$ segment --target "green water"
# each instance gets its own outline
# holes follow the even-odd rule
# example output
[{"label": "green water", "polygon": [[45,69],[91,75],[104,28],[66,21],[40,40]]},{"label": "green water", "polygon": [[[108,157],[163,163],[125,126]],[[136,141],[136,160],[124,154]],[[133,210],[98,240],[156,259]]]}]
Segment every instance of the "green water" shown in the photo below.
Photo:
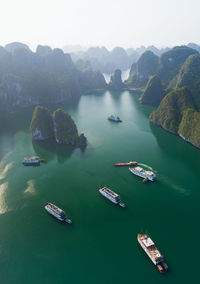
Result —
[{"label": "green water", "polygon": [[[46,145],[33,143],[28,128],[31,112],[26,113],[20,121],[15,119],[9,129],[4,131],[0,138],[0,270],[1,284],[11,283],[53,283],[86,284],[113,283],[117,284],[128,283],[182,283],[197,282],[199,266],[199,202],[200,198],[199,181],[199,171],[200,151],[179,138],[151,125],[148,119],[151,108],[139,104],[137,94],[127,92],[119,93],[106,92],[101,94],[82,96],[78,102],[70,105],[61,105],[70,113],[77,124],[79,131],[83,131],[89,140],[89,144],[85,151],[57,146],[52,143]],[[139,246],[136,237],[139,232],[149,234],[164,255],[170,269],[168,274],[161,275]],[[114,168],[113,163],[135,160],[152,167],[156,173],[157,179],[156,183],[143,184],[141,179],[131,174],[127,168]],[[46,201],[51,201],[65,210],[73,222],[72,226],[60,223],[45,212],[43,206]],[[124,210],[103,198],[98,192],[98,187],[106,185],[118,193],[127,206]],[[24,156],[30,156],[37,154],[48,161],[40,167],[23,167],[21,161]],[[118,124],[108,121],[107,116],[111,113],[119,115],[123,122]]]}]

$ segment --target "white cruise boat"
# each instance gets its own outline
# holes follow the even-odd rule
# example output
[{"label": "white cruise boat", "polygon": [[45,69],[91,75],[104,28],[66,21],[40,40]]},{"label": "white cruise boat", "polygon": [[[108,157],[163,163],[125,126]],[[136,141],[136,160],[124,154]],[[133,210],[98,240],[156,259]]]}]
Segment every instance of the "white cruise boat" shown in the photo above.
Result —
[{"label": "white cruise boat", "polygon": [[137,238],[139,243],[145,252],[149,257],[154,264],[155,265],[157,266],[158,270],[162,273],[168,270],[168,266],[167,265],[164,261],[164,259],[162,255],[158,249],[156,247],[154,243],[150,237],[146,234],[138,234]]},{"label": "white cruise boat", "polygon": [[137,166],[139,167],[129,168],[129,169],[132,173],[136,175],[145,179],[147,179],[151,181],[154,181],[156,177],[156,175],[151,171],[147,171],[143,169],[144,168]]},{"label": "white cruise boat", "polygon": [[69,218],[68,220],[66,213],[61,209],[55,205],[51,203],[47,203],[44,207],[46,211],[57,219],[61,221],[64,221],[71,224],[72,222]]},{"label": "white cruise boat", "polygon": [[108,115],[108,120],[110,120],[116,122],[122,122],[122,121],[118,116],[110,115],[109,117]]},{"label": "white cruise boat", "polygon": [[120,196],[119,195],[108,188],[106,187],[101,188],[99,190],[100,194],[101,194],[112,202],[121,206],[121,207],[125,207],[125,204],[121,202]]}]

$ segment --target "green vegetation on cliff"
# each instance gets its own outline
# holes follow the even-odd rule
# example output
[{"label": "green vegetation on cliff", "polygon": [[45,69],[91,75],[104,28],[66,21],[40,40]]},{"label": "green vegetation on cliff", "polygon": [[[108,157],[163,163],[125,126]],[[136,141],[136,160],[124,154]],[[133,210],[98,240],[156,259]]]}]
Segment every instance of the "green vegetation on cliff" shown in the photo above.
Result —
[{"label": "green vegetation on cliff", "polygon": [[152,52],[148,51],[142,54],[138,61],[132,65],[129,77],[125,84],[135,87],[144,87],[146,84],[150,76],[157,74],[160,78],[165,88],[168,88],[170,83],[177,75],[181,67],[185,61],[189,56],[195,54],[199,53],[195,50],[186,46],[177,46],[168,51],[164,53],[159,57]]},{"label": "green vegetation on cliff", "polygon": [[144,104],[153,105],[157,105],[160,103],[164,96],[164,93],[160,78],[156,75],[155,75],[151,78],[150,78],[147,84],[143,94],[142,95],[140,99],[141,103]]},{"label": "green vegetation on cliff", "polygon": [[33,140],[46,140],[50,138],[54,137],[58,144],[64,144],[81,147],[85,147],[87,144],[87,140],[84,134],[78,135],[78,131],[76,126],[73,120],[69,114],[62,109],[58,109],[54,112],[52,116],[47,108],[41,106],[37,106],[34,110],[30,127],[31,132]]},{"label": "green vegetation on cliff", "polygon": [[164,97],[159,106],[157,110],[152,112],[150,116],[151,121],[156,125],[158,125],[171,132],[175,134],[178,132],[179,125],[181,121],[183,114],[184,111],[189,108],[196,110],[196,107],[190,92],[187,88],[183,87],[184,88],[177,89],[169,93]]},{"label": "green vegetation on cliff", "polygon": [[190,55],[199,53],[197,51],[186,46],[177,46],[167,52],[162,54],[159,59],[159,65],[160,63],[159,71],[158,73],[162,81],[166,87],[167,87],[169,83],[178,73],[181,67],[185,61]]},{"label": "green vegetation on cliff", "polygon": [[54,136],[53,129],[53,123],[51,115],[48,109],[42,106],[36,106],[34,110],[31,123],[30,128],[32,135],[35,140],[45,140],[50,138]]},{"label": "green vegetation on cliff", "polygon": [[189,56],[183,65],[177,77],[177,80],[176,87],[180,87],[187,86],[191,92],[195,102],[199,109],[200,109],[200,55],[198,54],[193,55]]},{"label": "green vegetation on cliff", "polygon": [[147,51],[143,53],[137,62],[138,63],[134,63],[131,68],[128,80],[127,79],[126,84],[131,86],[138,87],[144,87],[146,84],[150,76],[151,76],[157,73],[158,72],[159,64],[158,56],[156,56],[153,52],[149,51]]},{"label": "green vegetation on cliff", "polygon": [[200,112],[198,112],[193,109],[190,108],[185,111],[184,111],[181,123],[180,123],[178,131],[178,134],[187,141],[200,148]]},{"label": "green vegetation on cliff", "polygon": [[54,132],[55,138],[57,143],[61,144],[76,145],[78,142],[79,144],[79,138],[77,128],[74,122],[69,114],[61,109],[58,109],[53,113],[52,118],[53,116]]}]

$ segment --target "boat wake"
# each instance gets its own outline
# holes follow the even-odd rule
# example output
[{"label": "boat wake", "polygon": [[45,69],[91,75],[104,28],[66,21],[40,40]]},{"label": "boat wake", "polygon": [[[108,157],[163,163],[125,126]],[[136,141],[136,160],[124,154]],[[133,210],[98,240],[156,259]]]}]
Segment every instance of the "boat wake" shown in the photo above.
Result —
[{"label": "boat wake", "polygon": [[173,183],[168,177],[164,176],[161,176],[160,174],[159,178],[160,180],[175,190],[182,194],[183,194],[187,196],[191,195],[191,191],[190,190],[178,185]]},{"label": "boat wake", "polygon": [[151,167],[147,165],[142,163],[138,163],[138,167],[139,166],[143,167],[149,170],[154,172],[154,173],[158,172],[156,171]]}]

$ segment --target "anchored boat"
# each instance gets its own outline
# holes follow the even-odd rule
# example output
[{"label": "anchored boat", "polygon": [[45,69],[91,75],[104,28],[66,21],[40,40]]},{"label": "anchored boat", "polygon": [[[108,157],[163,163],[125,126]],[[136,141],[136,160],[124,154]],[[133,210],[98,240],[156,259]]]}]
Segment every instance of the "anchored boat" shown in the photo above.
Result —
[{"label": "anchored boat", "polygon": [[162,255],[158,249],[156,247],[154,243],[150,237],[146,234],[138,234],[137,238],[139,243],[145,252],[149,257],[154,264],[155,265],[156,265],[159,271],[159,272],[163,273],[167,271],[168,271],[168,267],[166,263],[165,264],[164,259]]},{"label": "anchored boat", "polygon": [[114,166],[119,166],[117,167],[122,166],[136,166],[138,163],[135,161],[131,161],[127,163],[115,163]]},{"label": "anchored boat", "polygon": [[41,161],[40,162],[40,157],[34,156],[29,158],[25,158],[22,160],[22,164],[25,166],[39,166]]},{"label": "anchored boat", "polygon": [[66,213],[61,209],[55,205],[51,203],[47,203],[44,207],[46,211],[57,219],[61,221],[64,221],[70,224],[73,222],[69,219],[67,217]]},{"label": "anchored boat", "polygon": [[39,166],[41,162],[42,163],[45,163],[45,160],[40,158],[41,157],[35,156],[29,158],[25,158],[22,160],[22,164],[25,166]]},{"label": "anchored boat", "polygon": [[143,169],[144,168],[138,166],[138,167],[133,168],[129,168],[129,169],[133,174],[148,180],[153,181],[155,180],[156,176],[152,171],[147,171]]},{"label": "anchored boat", "polygon": [[122,122],[122,121],[118,116],[110,115],[109,117],[108,115],[108,120],[116,122]]},{"label": "anchored boat", "polygon": [[99,190],[100,194],[101,194],[106,198],[115,204],[117,204],[122,207],[124,208],[125,206],[125,204],[121,202],[120,196],[116,193],[114,192],[110,189],[106,187],[101,188]]}]

